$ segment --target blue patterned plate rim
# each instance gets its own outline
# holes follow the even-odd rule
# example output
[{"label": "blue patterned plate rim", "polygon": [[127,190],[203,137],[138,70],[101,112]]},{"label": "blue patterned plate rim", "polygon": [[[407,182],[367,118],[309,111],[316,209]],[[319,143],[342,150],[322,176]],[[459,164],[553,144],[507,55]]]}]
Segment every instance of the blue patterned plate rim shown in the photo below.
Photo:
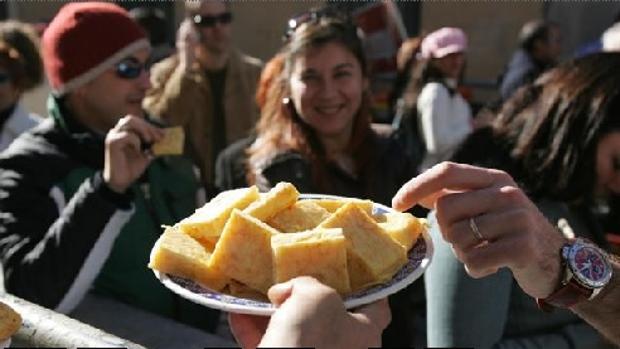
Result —
[{"label": "blue patterned plate rim", "polygon": [[[208,289],[191,280],[154,271],[155,275],[163,285],[175,293],[195,303],[227,312],[267,316],[271,315],[275,309],[271,303],[236,297]],[[409,285],[421,276],[430,264],[433,253],[433,243],[426,229],[408,253],[408,261],[394,276],[390,281],[357,292],[346,297],[344,301],[346,309],[355,308],[379,300],[399,291]],[[330,199],[349,200],[354,199],[339,196],[315,194],[300,194],[299,199]],[[373,203],[373,214],[396,212],[392,209],[381,204]]]}]

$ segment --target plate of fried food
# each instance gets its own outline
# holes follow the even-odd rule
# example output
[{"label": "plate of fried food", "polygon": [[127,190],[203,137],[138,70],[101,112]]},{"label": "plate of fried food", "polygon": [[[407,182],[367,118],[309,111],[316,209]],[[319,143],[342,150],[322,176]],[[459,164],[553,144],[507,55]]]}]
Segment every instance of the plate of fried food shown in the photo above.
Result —
[{"label": "plate of fried food", "polygon": [[186,299],[208,307],[229,312],[270,316],[275,309],[266,296],[268,289],[274,284],[284,282],[298,276],[311,276],[334,289],[342,296],[347,310],[371,303],[401,290],[421,276],[430,263],[433,252],[433,246],[424,220],[368,200],[316,194],[300,194],[291,183],[281,182],[268,192],[261,194],[255,186],[223,192],[188,217],[166,229],[152,249],[149,266],[163,285]]}]

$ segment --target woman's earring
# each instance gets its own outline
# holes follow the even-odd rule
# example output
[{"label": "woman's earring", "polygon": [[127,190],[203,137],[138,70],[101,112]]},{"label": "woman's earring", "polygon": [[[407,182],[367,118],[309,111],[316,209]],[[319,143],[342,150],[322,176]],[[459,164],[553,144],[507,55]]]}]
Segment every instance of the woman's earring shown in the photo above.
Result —
[{"label": "woman's earring", "polygon": [[285,97],[283,98],[282,99],[282,104],[287,105],[285,106],[289,106],[291,102],[290,98],[289,97]]}]

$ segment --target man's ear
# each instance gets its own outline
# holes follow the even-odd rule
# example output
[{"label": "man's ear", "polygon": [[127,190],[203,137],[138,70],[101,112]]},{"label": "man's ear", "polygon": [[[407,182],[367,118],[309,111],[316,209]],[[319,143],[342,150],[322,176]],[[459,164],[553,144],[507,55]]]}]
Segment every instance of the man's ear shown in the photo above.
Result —
[{"label": "man's ear", "polygon": [[363,91],[367,91],[370,92],[370,81],[368,77],[364,77],[363,80]]}]

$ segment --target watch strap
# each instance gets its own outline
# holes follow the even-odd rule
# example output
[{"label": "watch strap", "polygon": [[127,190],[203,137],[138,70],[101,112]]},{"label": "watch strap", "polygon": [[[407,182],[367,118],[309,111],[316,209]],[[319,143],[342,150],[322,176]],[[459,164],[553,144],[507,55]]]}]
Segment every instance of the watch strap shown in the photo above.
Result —
[{"label": "watch strap", "polygon": [[546,311],[550,311],[552,310],[551,306],[561,308],[569,308],[582,301],[588,300],[591,297],[593,290],[580,285],[575,279],[571,279],[570,281],[562,286],[547,297],[543,299],[537,297],[536,301],[540,309]]}]

